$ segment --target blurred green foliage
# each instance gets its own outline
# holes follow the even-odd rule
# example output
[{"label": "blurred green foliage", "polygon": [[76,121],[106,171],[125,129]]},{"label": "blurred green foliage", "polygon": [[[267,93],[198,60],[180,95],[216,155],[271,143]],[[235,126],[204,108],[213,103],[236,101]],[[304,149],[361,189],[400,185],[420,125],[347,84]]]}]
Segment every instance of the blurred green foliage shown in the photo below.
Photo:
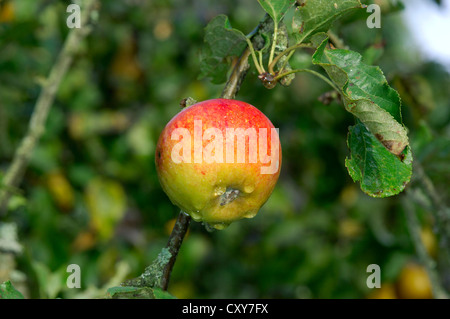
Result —
[{"label": "blurred green foliage", "polygon": [[[24,252],[17,257],[17,268],[27,277],[21,291],[28,297],[47,298],[85,298],[105,295],[107,289],[141,273],[165,245],[178,212],[159,186],[154,163],[154,151],[158,136],[167,122],[180,110],[179,101],[190,96],[199,101],[219,97],[222,87],[199,79],[199,54],[206,24],[219,13],[228,15],[233,26],[248,34],[265,14],[257,2],[181,0],[158,1],[129,0],[125,1],[102,1],[97,24],[63,81],[47,122],[45,134],[34,153],[20,188],[10,202],[8,213],[1,221],[17,223]],[[395,282],[403,265],[416,258],[399,199],[404,195],[383,199],[373,199],[364,194],[348,175],[344,163],[347,154],[346,133],[354,121],[336,100],[325,106],[317,98],[331,89],[306,73],[298,75],[290,88],[278,87],[270,91],[262,86],[252,68],[236,97],[260,108],[280,130],[283,153],[282,174],[273,195],[255,218],[235,223],[225,230],[210,233],[200,224],[194,222],[179,254],[168,290],[178,298],[366,298],[371,292],[366,285],[368,264],[381,265],[383,283]],[[389,13],[389,5],[384,1],[383,29],[367,29],[364,16],[349,16],[335,24],[334,29],[350,48],[361,53],[369,61],[380,65],[386,77],[402,96],[404,121],[410,132],[411,142],[416,161],[421,162],[447,202],[450,176],[450,116],[449,75],[439,65],[422,61],[402,22],[400,12]],[[4,173],[25,131],[43,80],[47,75],[69,30],[65,25],[69,1],[35,0],[2,0],[0,4],[0,168]],[[74,263],[80,265],[82,273],[82,289],[68,289],[66,266]],[[433,227],[432,213],[417,206],[422,226]],[[305,51],[294,55],[294,62],[305,65]]]}]

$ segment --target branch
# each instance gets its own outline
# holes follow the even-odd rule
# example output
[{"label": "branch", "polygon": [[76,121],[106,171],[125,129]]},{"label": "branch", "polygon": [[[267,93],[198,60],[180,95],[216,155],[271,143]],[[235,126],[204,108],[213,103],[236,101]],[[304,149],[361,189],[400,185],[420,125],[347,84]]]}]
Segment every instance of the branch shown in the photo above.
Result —
[{"label": "branch", "polygon": [[408,198],[404,198],[402,202],[406,216],[408,228],[413,242],[418,256],[421,262],[425,267],[431,283],[434,298],[439,299],[448,299],[448,296],[442,284],[441,283],[439,275],[436,268],[437,267],[436,263],[428,254],[425,247],[420,235],[420,225],[418,219],[416,215],[416,211],[409,198],[411,196],[408,192]]},{"label": "branch", "polygon": [[242,82],[245,77],[250,66],[248,62],[248,58],[251,53],[251,49],[247,48],[238,60],[234,68],[232,73],[225,86],[220,97],[227,99],[231,99],[235,97],[240,88]]},{"label": "branch", "polygon": [[[112,298],[141,299],[155,299],[154,289],[162,289],[163,291],[167,291],[171,273],[177,257],[178,253],[191,221],[191,217],[182,211],[180,211],[177,219],[168,241],[166,247],[162,249],[158,256],[145,270],[140,276],[126,281],[120,285],[120,287],[114,287],[109,289],[109,294]],[[130,287],[133,290],[128,290],[122,291],[118,294],[111,294],[111,290],[122,287]]]},{"label": "branch", "polygon": [[[434,217],[442,229],[443,230],[443,234],[447,234],[447,236],[450,236],[450,209],[446,205],[439,194],[430,178],[426,174],[421,164],[417,162],[415,165],[416,175],[414,179],[416,183],[419,183],[427,196],[430,200],[433,208]],[[448,243],[450,243],[450,238],[447,238]]]},{"label": "branch", "polygon": [[191,217],[184,212],[180,212],[180,213],[175,224],[168,241],[167,248],[171,256],[163,271],[163,276],[161,282],[161,288],[167,291],[171,272],[175,263],[177,256],[185,235],[189,227]]},{"label": "branch", "polygon": [[[427,208],[433,214],[434,222],[438,230],[439,246],[440,249],[439,254],[439,264],[441,272],[441,276],[444,278],[449,278],[450,274],[450,209],[442,199],[431,180],[420,163],[416,162],[414,166],[415,172],[413,182],[412,184],[418,184],[419,188],[423,191],[426,197],[430,202]],[[423,202],[417,194],[410,194],[410,199],[423,206]],[[446,281],[446,288],[450,290],[448,281]]]},{"label": "branch", "polygon": [[35,148],[45,129],[45,124],[51,107],[60,84],[64,76],[67,72],[76,54],[78,53],[80,44],[85,37],[89,34],[92,29],[90,25],[92,14],[98,6],[98,0],[85,0],[82,6],[82,13],[81,20],[84,25],[80,28],[75,28],[71,30],[56,61],[51,70],[48,78],[44,82],[42,90],[39,96],[29,123],[29,127],[26,135],[22,140],[14,155],[12,162],[5,174],[2,187],[0,191],[0,212],[6,211],[11,191],[19,185],[28,164]]}]

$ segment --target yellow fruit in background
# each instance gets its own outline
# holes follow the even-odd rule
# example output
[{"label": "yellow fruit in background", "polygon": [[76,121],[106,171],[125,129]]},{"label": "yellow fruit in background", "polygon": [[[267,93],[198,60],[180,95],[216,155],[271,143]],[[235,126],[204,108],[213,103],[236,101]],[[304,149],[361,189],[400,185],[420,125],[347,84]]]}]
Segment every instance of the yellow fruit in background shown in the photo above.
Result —
[{"label": "yellow fruit in background", "polygon": [[84,251],[88,250],[95,246],[96,242],[97,244],[97,239],[95,233],[92,231],[88,230],[80,233],[78,235],[73,242],[71,248],[77,252]]},{"label": "yellow fruit in background", "polygon": [[98,176],[97,176],[90,180],[85,190],[85,201],[90,217],[90,227],[99,235],[99,239],[104,240],[109,240],[114,234],[115,228],[123,217],[127,206],[126,192],[121,184],[114,180],[108,179]]},{"label": "yellow fruit in background", "polygon": [[47,186],[52,197],[55,202],[60,209],[66,211],[73,209],[75,199],[74,198],[74,191],[71,185],[67,179],[61,171],[57,170],[50,173],[47,177]]},{"label": "yellow fruit in background", "polygon": [[358,198],[358,189],[353,185],[349,185],[342,189],[341,193],[340,194],[340,201],[345,207],[349,207],[353,206],[356,202]]},{"label": "yellow fruit in background", "polygon": [[116,53],[112,62],[111,69],[112,75],[118,78],[130,81],[137,81],[142,75],[142,70],[138,62],[137,55],[137,50],[135,40],[131,38],[124,43],[123,43]]},{"label": "yellow fruit in background", "polygon": [[429,255],[434,258],[436,258],[438,245],[436,236],[432,229],[432,228],[427,226],[422,229],[420,234],[421,236],[422,241]]},{"label": "yellow fruit in background", "polygon": [[432,290],[431,283],[425,268],[423,266],[413,263],[408,263],[402,270],[399,276],[397,283],[397,291],[400,298],[405,299],[429,299],[433,298],[432,294]]},{"label": "yellow fruit in background", "polygon": [[5,23],[10,22],[14,20],[14,7],[11,1],[10,1],[3,3],[0,0],[0,23]]},{"label": "yellow fruit in background", "polygon": [[339,233],[343,238],[350,239],[356,238],[362,234],[363,230],[362,224],[355,220],[350,218],[346,218],[346,219],[341,220],[338,225]]},{"label": "yellow fruit in background", "polygon": [[383,283],[380,288],[375,288],[373,289],[374,291],[368,295],[367,299],[398,299],[398,298],[394,284],[390,283]]},{"label": "yellow fruit in background", "polygon": [[156,22],[155,26],[153,30],[153,33],[156,39],[161,41],[165,40],[169,38],[173,32],[173,27],[172,22],[168,19],[163,18]]}]

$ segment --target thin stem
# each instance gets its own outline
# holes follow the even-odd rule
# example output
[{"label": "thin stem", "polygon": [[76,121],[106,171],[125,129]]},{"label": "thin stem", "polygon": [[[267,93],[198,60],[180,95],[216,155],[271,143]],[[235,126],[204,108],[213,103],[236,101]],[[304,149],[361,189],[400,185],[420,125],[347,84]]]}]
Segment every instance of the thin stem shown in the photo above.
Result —
[{"label": "thin stem", "polygon": [[292,56],[295,52],[294,50],[290,52],[285,60],[282,65],[279,71],[279,73],[282,73],[284,70],[287,64]]},{"label": "thin stem", "polygon": [[274,79],[276,81],[282,78],[283,77],[293,73],[304,72],[312,74],[321,79],[327,83],[334,89],[339,92],[340,92],[339,88],[330,80],[328,78],[321,74],[313,70],[307,69],[295,69],[297,70],[292,70],[281,74],[276,76]]},{"label": "thin stem", "polygon": [[259,73],[260,74],[264,73],[262,67],[260,66],[256,56],[255,51],[253,45],[251,41],[247,36],[246,39],[248,45],[248,49],[249,49],[253,59],[255,66]]},{"label": "thin stem", "polygon": [[263,56],[262,51],[257,51],[259,56],[259,62],[263,72],[264,73],[266,72],[263,64]]},{"label": "thin stem", "polygon": [[[91,27],[87,22],[80,28],[75,28],[71,30],[56,61],[52,67],[48,78],[44,83],[42,91],[40,93],[30,120],[27,134],[22,140],[14,155],[12,162],[5,174],[3,181],[3,186],[0,192],[0,212],[6,209],[10,195],[10,190],[15,188],[20,182],[34,150],[45,129],[45,124],[59,86],[63,78],[67,72],[75,56],[79,50],[80,44],[90,31]],[[97,6],[97,0],[85,0],[83,7],[83,13],[80,21],[90,21],[91,14]]]},{"label": "thin stem", "polygon": [[[274,54],[277,41],[278,27],[278,22],[274,20],[274,26],[273,41],[272,43],[271,50],[269,58],[269,65],[271,65],[273,61]],[[270,71],[270,66],[269,69]]]},{"label": "thin stem", "polygon": [[293,45],[277,55],[273,60],[273,61],[269,63],[268,69],[271,74],[274,74],[274,67],[278,62],[280,58],[289,53],[297,49],[298,48],[310,48],[313,46],[310,44],[298,43],[294,45]]}]

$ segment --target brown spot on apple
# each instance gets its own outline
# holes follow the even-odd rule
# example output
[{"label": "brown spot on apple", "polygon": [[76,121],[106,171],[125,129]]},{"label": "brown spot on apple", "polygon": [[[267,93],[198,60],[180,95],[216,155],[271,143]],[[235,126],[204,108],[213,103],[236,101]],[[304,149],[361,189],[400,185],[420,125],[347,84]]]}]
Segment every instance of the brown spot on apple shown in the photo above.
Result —
[{"label": "brown spot on apple", "polygon": [[230,188],[226,190],[226,191],[220,198],[220,206],[223,206],[228,204],[235,200],[239,195],[240,193],[240,191],[236,189]]}]

